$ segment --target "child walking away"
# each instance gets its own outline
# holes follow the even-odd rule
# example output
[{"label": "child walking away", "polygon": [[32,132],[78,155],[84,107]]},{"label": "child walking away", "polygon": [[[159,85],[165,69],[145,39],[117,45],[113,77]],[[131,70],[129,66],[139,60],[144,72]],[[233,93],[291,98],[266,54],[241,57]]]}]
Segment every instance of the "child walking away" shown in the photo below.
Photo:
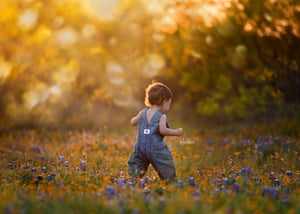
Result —
[{"label": "child walking away", "polygon": [[146,90],[145,102],[146,108],[140,111],[136,116],[131,119],[131,124],[137,127],[138,134],[134,149],[128,161],[129,172],[132,178],[138,177],[142,178],[148,169],[150,163],[158,173],[159,177],[163,180],[171,181],[175,181],[176,177],[176,171],[171,153],[163,140],[165,136],[178,136],[182,135],[183,130],[182,128],[174,129],[170,129],[167,124],[167,118],[166,114],[169,110],[173,95],[170,89],[165,85],[161,83],[151,83]]}]

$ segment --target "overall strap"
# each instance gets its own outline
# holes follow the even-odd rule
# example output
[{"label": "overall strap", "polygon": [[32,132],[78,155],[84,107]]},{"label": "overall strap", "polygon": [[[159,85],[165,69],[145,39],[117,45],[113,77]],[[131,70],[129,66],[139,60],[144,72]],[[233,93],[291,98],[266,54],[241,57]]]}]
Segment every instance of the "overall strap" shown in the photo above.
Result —
[{"label": "overall strap", "polygon": [[157,120],[159,122],[160,119],[163,113],[161,110],[156,110],[158,111],[154,113],[156,114],[154,114],[152,119],[153,121]]},{"label": "overall strap", "polygon": [[[156,112],[154,116],[157,117],[153,119],[157,119],[159,123],[161,116],[165,113],[160,110],[157,111],[159,112]],[[168,123],[166,121],[166,127],[169,128],[170,128]]]}]

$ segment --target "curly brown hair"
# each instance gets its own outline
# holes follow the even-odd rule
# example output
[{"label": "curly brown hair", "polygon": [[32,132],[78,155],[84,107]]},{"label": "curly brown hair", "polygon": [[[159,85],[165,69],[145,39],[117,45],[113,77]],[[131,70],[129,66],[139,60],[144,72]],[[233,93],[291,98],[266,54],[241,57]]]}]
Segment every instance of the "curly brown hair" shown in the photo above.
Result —
[{"label": "curly brown hair", "polygon": [[172,92],[167,86],[162,83],[158,82],[153,82],[146,88],[145,105],[149,107],[152,105],[156,105],[161,106],[165,100],[168,100],[173,97],[173,93]]}]

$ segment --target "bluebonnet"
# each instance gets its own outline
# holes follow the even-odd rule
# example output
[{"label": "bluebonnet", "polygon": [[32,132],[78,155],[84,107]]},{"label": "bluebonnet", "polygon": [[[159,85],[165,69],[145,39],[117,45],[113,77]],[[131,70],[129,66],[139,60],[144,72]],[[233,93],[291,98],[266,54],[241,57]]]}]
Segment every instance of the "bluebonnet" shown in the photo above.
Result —
[{"label": "bluebonnet", "polygon": [[86,162],[83,160],[82,159],[80,167],[82,171],[86,171]]},{"label": "bluebonnet", "polygon": [[118,187],[124,187],[122,188],[126,187],[126,180],[125,176],[121,176],[117,182]]},{"label": "bluebonnet", "polygon": [[128,186],[133,187],[134,187],[135,183],[134,184],[134,179],[130,179],[128,183]]},{"label": "bluebonnet", "polygon": [[43,176],[39,174],[37,177],[38,181],[42,181],[43,180]]},{"label": "bluebonnet", "polygon": [[144,188],[145,187],[145,183],[144,179],[140,179],[139,182],[139,184],[138,184],[140,188]]},{"label": "bluebonnet", "polygon": [[287,176],[291,178],[293,175],[292,171],[288,171],[287,174]]},{"label": "bluebonnet", "polygon": [[275,188],[270,188],[267,186],[265,186],[262,191],[261,195],[263,196],[267,196],[273,198],[278,198],[279,193],[278,188],[274,187]]},{"label": "bluebonnet", "polygon": [[145,183],[150,184],[151,184],[151,178],[148,176],[146,176],[145,179]]},{"label": "bluebonnet", "polygon": [[245,176],[250,174],[250,168],[248,167],[243,167],[241,170],[241,175],[244,175]]},{"label": "bluebonnet", "polygon": [[11,169],[16,168],[16,163],[12,162],[13,163],[8,163],[8,168]]},{"label": "bluebonnet", "polygon": [[56,177],[55,173],[52,173],[48,175],[47,178],[48,181],[54,181],[55,179],[55,175]]},{"label": "bluebonnet", "polygon": [[189,185],[191,186],[198,187],[199,186],[198,183],[195,183],[194,177],[189,177],[188,182]]},{"label": "bluebonnet", "polygon": [[106,192],[106,196],[107,194],[108,198],[112,198],[116,195],[116,191],[115,191],[114,187],[110,186],[107,186],[105,190]]},{"label": "bluebonnet", "polygon": [[183,183],[180,179],[179,181],[178,179],[177,184],[179,187],[183,187]]},{"label": "bluebonnet", "polygon": [[226,177],[225,176],[224,180],[223,180],[225,185],[229,185],[230,182],[228,178]]},{"label": "bluebonnet", "polygon": [[234,182],[233,184],[233,188],[236,192],[240,192],[240,188],[238,182]]},{"label": "bluebonnet", "polygon": [[46,171],[46,167],[42,167],[42,169],[41,169],[43,173],[46,173],[47,169]]},{"label": "bluebonnet", "polygon": [[276,177],[273,181],[274,185],[279,185],[279,181]]},{"label": "bluebonnet", "polygon": [[60,163],[63,163],[64,161],[65,160],[63,155],[60,155],[59,158]]}]

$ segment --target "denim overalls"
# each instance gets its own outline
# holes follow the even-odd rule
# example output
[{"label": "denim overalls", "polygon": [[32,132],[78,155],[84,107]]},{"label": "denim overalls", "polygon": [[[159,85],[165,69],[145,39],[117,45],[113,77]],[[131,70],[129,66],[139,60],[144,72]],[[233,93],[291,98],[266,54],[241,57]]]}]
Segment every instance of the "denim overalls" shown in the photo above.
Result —
[{"label": "denim overalls", "polygon": [[138,176],[143,177],[147,170],[150,163],[158,173],[161,179],[166,179],[173,182],[176,178],[176,173],[172,155],[168,148],[163,140],[164,136],[159,133],[159,122],[163,112],[159,110],[155,113],[151,119],[148,124],[146,112],[147,112],[148,108],[145,108],[142,112],[141,117],[137,126],[138,134],[137,140],[134,147],[134,150],[129,159],[128,164],[129,169],[129,173],[133,178]]}]

